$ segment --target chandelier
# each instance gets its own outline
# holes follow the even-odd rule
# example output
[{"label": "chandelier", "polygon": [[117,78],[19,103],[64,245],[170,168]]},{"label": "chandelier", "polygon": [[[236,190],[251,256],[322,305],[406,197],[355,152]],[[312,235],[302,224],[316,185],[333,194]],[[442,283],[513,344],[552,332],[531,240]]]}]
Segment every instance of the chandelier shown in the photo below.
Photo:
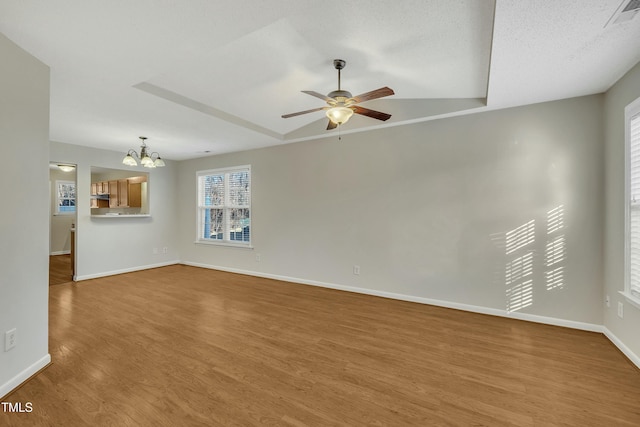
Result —
[{"label": "chandelier", "polygon": [[137,162],[134,156],[140,160],[141,165],[148,168],[163,167],[165,166],[165,163],[157,152],[153,152],[149,154],[148,148],[145,143],[146,137],[140,136],[142,142],[139,155],[134,149],[130,149],[127,154],[124,158],[122,162],[124,165],[131,166],[137,166]]}]

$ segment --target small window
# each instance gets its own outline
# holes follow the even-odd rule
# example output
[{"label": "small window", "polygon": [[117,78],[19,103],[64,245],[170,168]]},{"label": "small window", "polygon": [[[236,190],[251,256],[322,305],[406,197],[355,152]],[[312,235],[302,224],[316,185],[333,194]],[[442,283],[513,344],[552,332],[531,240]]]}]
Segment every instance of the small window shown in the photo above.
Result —
[{"label": "small window", "polygon": [[72,181],[56,181],[56,214],[74,214],[76,211],[76,184]]},{"label": "small window", "polygon": [[250,246],[251,242],[251,173],[250,166],[242,166],[233,168],[202,171],[197,172],[197,196],[198,202],[197,237],[196,241],[202,243],[222,244],[244,246]]}]

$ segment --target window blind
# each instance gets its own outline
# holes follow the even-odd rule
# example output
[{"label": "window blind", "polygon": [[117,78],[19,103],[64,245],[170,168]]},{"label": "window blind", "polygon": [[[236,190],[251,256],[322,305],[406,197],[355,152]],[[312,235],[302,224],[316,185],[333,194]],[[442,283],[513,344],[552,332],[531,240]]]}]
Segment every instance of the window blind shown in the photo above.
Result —
[{"label": "window blind", "polygon": [[640,113],[631,118],[629,126],[629,198],[629,256],[630,292],[635,296],[640,297]]},{"label": "window blind", "polygon": [[250,166],[230,169],[204,171],[198,172],[198,222],[197,226],[198,232],[197,241],[242,244],[248,245],[250,243],[251,181]]}]

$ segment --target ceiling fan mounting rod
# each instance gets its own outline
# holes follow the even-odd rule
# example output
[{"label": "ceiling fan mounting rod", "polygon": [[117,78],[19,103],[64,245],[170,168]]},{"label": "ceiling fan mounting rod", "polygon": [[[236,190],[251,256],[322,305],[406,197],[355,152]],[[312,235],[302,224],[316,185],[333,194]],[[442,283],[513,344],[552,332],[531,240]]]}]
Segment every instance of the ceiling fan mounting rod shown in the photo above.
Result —
[{"label": "ceiling fan mounting rod", "polygon": [[338,90],[341,90],[341,69],[343,69],[346,65],[346,61],[339,59],[334,59],[333,64],[334,62],[334,66],[338,71]]}]

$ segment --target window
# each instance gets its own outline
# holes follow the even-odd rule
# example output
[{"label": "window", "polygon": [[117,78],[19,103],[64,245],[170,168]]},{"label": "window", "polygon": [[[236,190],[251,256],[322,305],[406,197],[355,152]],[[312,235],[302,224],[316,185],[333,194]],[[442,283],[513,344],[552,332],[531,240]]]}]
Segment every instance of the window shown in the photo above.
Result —
[{"label": "window", "polygon": [[197,237],[196,242],[245,246],[250,246],[251,240],[250,224],[251,200],[251,173],[250,166],[242,166],[233,168],[202,171],[197,172],[197,196],[198,202]]},{"label": "window", "polygon": [[74,214],[76,211],[76,191],[75,182],[71,181],[56,181],[56,214]]},{"label": "window", "polygon": [[626,167],[626,194],[627,198],[626,217],[626,243],[625,294],[637,301],[632,301],[640,304],[640,98],[625,108]]}]

